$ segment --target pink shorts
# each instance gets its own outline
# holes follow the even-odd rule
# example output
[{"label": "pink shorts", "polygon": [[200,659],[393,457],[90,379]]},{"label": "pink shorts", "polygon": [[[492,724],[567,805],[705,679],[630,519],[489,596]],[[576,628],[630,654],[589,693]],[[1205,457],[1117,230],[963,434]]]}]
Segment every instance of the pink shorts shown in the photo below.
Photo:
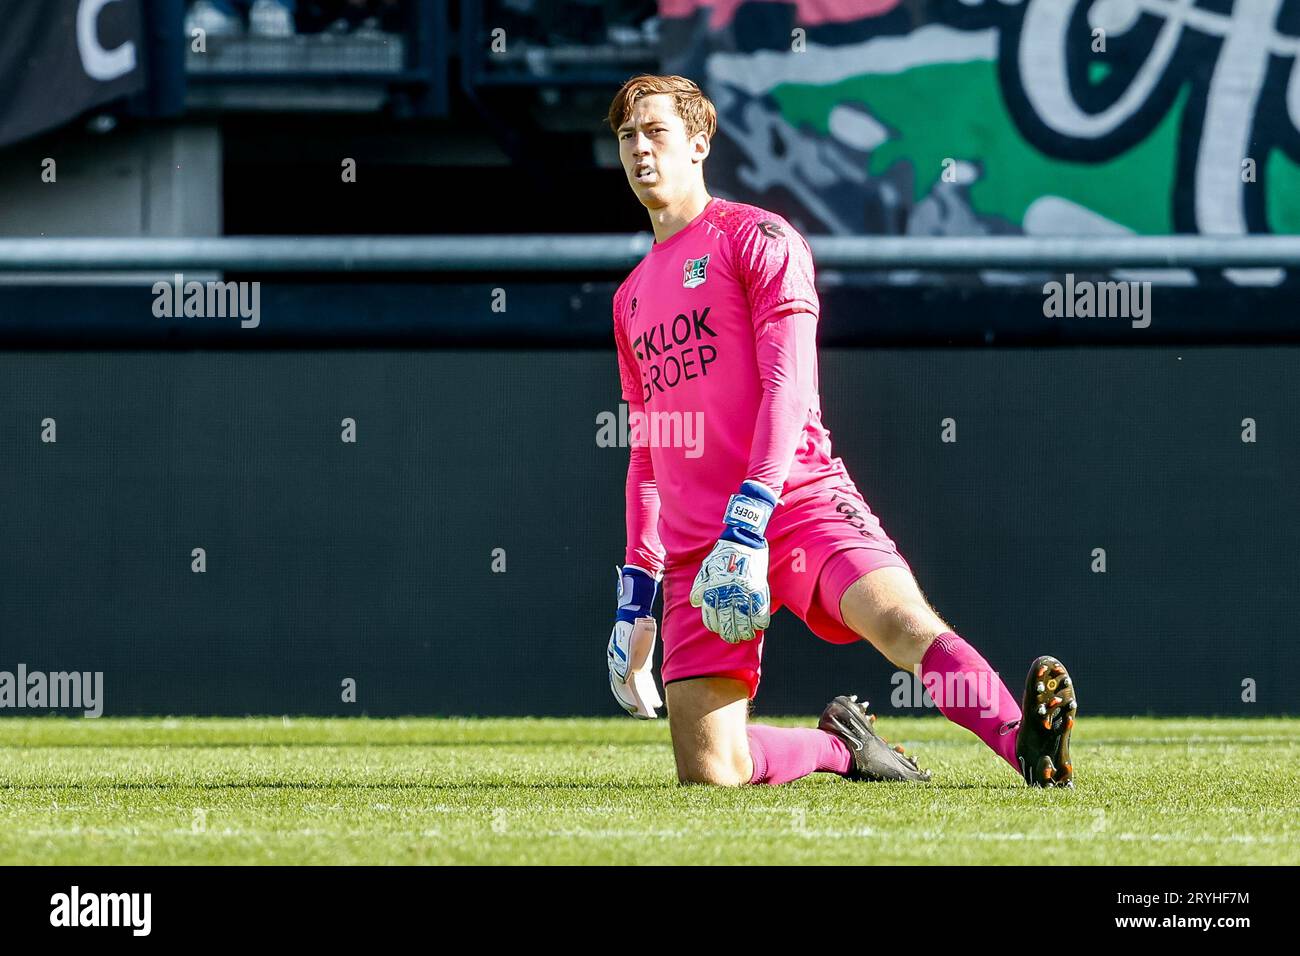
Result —
[{"label": "pink shorts", "polygon": [[[769,544],[769,583],[773,615],[783,606],[789,607],[819,637],[831,643],[854,643],[862,638],[844,624],[840,612],[840,599],[851,584],[869,572],[888,565],[911,569],[852,484],[796,494],[778,507],[765,533]],[[689,595],[700,566],[713,544],[695,553],[668,558],[663,581],[663,662],[660,675],[664,683],[704,676],[720,676],[746,681],[752,699],[760,681],[764,631],[752,640],[732,646],[704,627],[701,610],[690,605]]]}]

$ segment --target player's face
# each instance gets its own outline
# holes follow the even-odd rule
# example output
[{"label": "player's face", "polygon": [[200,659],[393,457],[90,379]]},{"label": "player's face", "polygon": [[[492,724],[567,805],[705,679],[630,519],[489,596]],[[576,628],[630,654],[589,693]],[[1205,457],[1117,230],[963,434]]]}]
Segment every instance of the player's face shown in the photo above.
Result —
[{"label": "player's face", "polygon": [[620,158],[630,186],[644,205],[654,208],[670,204],[694,191],[702,178],[702,162],[708,152],[708,142],[704,132],[688,139],[683,121],[676,113],[671,95],[657,94],[640,98],[634,105],[628,118],[619,129]]}]

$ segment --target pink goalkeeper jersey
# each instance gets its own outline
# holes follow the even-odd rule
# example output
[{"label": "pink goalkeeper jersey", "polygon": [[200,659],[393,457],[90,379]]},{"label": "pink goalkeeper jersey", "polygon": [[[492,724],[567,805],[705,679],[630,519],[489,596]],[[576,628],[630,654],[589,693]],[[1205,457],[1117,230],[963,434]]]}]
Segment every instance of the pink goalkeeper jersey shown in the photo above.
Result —
[{"label": "pink goalkeeper jersey", "polygon": [[693,555],[718,541],[726,502],[746,479],[761,481],[785,500],[822,487],[848,481],[842,461],[832,457],[830,435],[821,422],[815,342],[818,305],[810,247],[783,217],[760,208],[715,197],[690,224],[663,242],[656,243],[614,294],[614,321],[623,399],[629,404],[630,461],[627,484],[627,562],[658,573],[665,559]]}]

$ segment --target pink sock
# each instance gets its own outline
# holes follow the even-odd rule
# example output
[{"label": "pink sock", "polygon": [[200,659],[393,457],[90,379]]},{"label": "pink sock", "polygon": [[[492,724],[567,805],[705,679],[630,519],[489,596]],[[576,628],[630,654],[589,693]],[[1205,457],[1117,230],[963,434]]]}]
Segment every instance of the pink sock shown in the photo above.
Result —
[{"label": "pink sock", "polygon": [[953,632],[945,632],[934,639],[921,660],[921,682],[942,713],[951,721],[971,731],[1019,772],[1015,749],[1018,729],[999,733],[1005,723],[1021,719],[1021,711],[1018,703],[990,665],[973,647]]},{"label": "pink sock", "polygon": [[849,770],[852,760],[851,752],[839,738],[819,729],[811,728],[780,728],[764,725],[748,725],[747,732],[753,768],[750,784],[780,785],[803,777],[817,771],[827,771],[843,775]]}]

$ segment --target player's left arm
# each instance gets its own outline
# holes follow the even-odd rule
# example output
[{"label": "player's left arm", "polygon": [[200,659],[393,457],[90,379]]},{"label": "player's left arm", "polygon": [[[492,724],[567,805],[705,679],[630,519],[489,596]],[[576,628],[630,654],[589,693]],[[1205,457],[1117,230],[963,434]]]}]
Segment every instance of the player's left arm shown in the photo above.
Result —
[{"label": "player's left arm", "polygon": [[752,639],[770,623],[770,593],[767,585],[768,551],[764,533],[792,466],[817,390],[815,343],[818,307],[811,254],[806,241],[782,220],[767,220],[750,225],[738,234],[732,263],[746,289],[754,325],[756,355],[763,393],[753,431],[746,481],[729,501],[720,540],[701,567],[691,593],[692,605],[701,607],[705,625],[731,644]]},{"label": "player's left arm", "polygon": [[755,424],[747,471],[748,478],[780,493],[788,477],[811,410],[816,400],[816,347],[817,315],[809,312],[791,312],[771,319],[756,329],[756,353],[763,393]]},{"label": "player's left arm", "polygon": [[736,236],[732,251],[732,265],[745,287],[753,325],[756,357],[763,393],[753,433],[747,472],[748,480],[759,482],[780,497],[817,394],[816,332],[820,306],[815,287],[815,271],[810,247],[804,237],[779,216],[755,222]]}]

